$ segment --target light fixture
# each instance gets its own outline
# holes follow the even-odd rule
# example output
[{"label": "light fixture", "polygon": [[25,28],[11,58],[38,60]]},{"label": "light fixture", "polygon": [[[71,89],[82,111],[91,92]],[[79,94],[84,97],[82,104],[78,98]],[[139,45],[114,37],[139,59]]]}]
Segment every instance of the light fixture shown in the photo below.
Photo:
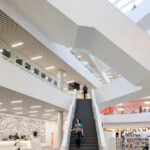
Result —
[{"label": "light fixture", "polygon": [[82,58],[82,56],[80,55],[78,55],[77,58]]},{"label": "light fixture", "polygon": [[150,101],[146,101],[146,102],[143,103],[145,104],[150,104]]},{"label": "light fixture", "polygon": [[65,83],[70,83],[75,82],[73,80],[72,81],[68,81]]},{"label": "light fixture", "polygon": [[29,113],[38,113],[38,111],[29,111]]},{"label": "light fixture", "polygon": [[29,108],[33,109],[37,108],[41,108],[41,106],[32,106]]},{"label": "light fixture", "polygon": [[116,105],[121,106],[124,104],[121,103]]},{"label": "light fixture", "polygon": [[3,49],[0,49],[0,53],[3,52]]},{"label": "light fixture", "polygon": [[50,116],[52,114],[43,114],[43,116]]},{"label": "light fixture", "polygon": [[56,111],[52,109],[50,110],[45,110],[45,112],[52,112]]},{"label": "light fixture", "polygon": [[62,75],[65,77],[68,75],[64,74]]},{"label": "light fixture", "polygon": [[7,109],[3,108],[5,109],[0,109],[1,113],[3,111],[7,111]]},{"label": "light fixture", "polygon": [[23,42],[19,42],[19,43],[14,44],[10,47],[14,47],[12,48],[17,47],[23,45]]},{"label": "light fixture", "polygon": [[13,101],[9,102],[12,104],[21,103],[24,101],[20,100],[15,100],[17,101]]},{"label": "light fixture", "polygon": [[46,67],[45,70],[50,70],[55,68],[55,66],[49,66],[51,67]]},{"label": "light fixture", "polygon": [[118,108],[117,110],[121,111],[125,109],[123,108]]},{"label": "light fixture", "polygon": [[37,57],[32,57],[31,60],[35,60],[40,59],[43,57],[41,56],[35,56]]},{"label": "light fixture", "polygon": [[0,105],[4,104],[0,102]]},{"label": "light fixture", "polygon": [[17,108],[13,108],[13,110],[22,110],[24,108],[20,107],[15,107]]},{"label": "light fixture", "polygon": [[14,114],[23,114],[23,112],[17,112]]}]

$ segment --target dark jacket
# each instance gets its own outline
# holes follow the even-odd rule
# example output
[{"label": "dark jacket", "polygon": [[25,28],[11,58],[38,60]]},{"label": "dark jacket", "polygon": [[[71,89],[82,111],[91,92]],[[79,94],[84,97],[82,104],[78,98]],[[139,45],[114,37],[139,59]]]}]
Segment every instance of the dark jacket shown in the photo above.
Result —
[{"label": "dark jacket", "polygon": [[87,86],[84,86],[83,88],[83,92],[86,93],[87,93],[88,89]]}]

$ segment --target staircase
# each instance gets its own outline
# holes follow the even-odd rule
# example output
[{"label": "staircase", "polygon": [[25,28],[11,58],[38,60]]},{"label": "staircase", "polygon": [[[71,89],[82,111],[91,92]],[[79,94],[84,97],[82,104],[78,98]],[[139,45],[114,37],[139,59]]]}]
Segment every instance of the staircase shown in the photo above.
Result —
[{"label": "staircase", "polygon": [[77,147],[75,141],[75,134],[76,133],[72,132],[70,142],[69,150],[78,150],[76,149],[85,150],[99,150],[98,146],[98,142],[97,138],[96,127],[93,112],[92,107],[92,103],[91,99],[85,99],[87,100],[79,99],[78,98],[76,105],[76,109],[74,118],[73,123],[73,128],[77,118],[81,119],[81,123],[83,124],[84,136],[82,139],[82,142],[80,148]]}]

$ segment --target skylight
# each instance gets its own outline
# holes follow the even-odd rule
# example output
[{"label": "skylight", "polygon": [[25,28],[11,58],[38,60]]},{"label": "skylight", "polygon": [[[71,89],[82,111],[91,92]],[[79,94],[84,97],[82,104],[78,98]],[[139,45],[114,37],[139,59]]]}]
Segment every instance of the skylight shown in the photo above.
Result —
[{"label": "skylight", "polygon": [[140,3],[144,0],[107,0],[114,5],[116,7],[125,14],[127,15],[139,5],[140,5]]}]

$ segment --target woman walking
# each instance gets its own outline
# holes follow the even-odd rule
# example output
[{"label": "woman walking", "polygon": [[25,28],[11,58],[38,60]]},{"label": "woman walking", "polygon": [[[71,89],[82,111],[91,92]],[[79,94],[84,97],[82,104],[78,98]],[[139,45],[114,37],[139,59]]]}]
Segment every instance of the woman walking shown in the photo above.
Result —
[{"label": "woman walking", "polygon": [[80,119],[76,119],[76,122],[74,126],[74,127],[75,128],[70,131],[75,131],[76,143],[79,148],[80,148],[81,141],[83,136],[84,136],[83,127],[82,123],[81,125],[81,120]]}]

